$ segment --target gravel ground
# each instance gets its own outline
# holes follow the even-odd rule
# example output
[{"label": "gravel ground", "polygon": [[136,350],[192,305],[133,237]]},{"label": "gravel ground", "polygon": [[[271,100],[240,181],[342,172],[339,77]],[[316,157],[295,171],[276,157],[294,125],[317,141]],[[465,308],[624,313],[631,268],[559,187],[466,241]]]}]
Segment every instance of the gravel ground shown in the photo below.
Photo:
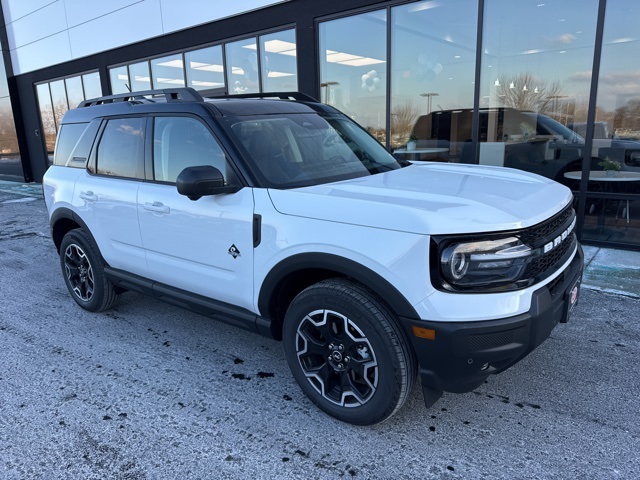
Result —
[{"label": "gravel ground", "polygon": [[0,479],[60,479],[361,478],[635,479],[640,478],[640,384],[637,360],[640,350],[640,299],[583,288],[580,303],[569,324],[558,326],[547,341],[522,362],[467,395],[446,394],[431,410],[425,410],[419,387],[399,414],[375,427],[356,427],[338,422],[315,408],[300,392],[289,371],[279,343],[128,292],[113,310],[97,315],[80,310],[69,296],[60,273],[59,260],[49,236],[43,200],[0,190]]}]

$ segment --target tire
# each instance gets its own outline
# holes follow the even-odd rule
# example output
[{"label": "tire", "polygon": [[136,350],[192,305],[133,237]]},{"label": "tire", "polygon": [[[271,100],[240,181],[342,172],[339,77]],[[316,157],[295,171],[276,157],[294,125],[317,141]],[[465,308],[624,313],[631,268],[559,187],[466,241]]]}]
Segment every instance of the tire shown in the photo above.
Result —
[{"label": "tire", "polygon": [[81,229],[75,229],[68,232],[62,240],[60,248],[60,260],[63,277],[66,285],[72,297],[83,309],[93,312],[99,312],[109,309],[115,304],[119,297],[115,287],[106,277],[104,269],[104,262],[94,241]]},{"label": "tire", "polygon": [[283,330],[283,344],[286,357],[295,379],[305,394],[322,410],[341,421],[358,425],[371,425],[384,421],[398,411],[406,401],[414,386],[417,370],[415,355],[394,315],[379,297],[360,284],[350,280],[337,278],[322,281],[307,288],[294,298],[286,312]]}]

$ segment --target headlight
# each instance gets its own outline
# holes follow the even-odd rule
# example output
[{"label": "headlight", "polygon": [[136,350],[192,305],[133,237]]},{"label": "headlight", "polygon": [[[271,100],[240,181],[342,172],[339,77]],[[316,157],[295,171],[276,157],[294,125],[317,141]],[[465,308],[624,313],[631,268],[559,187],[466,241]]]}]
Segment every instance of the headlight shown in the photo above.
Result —
[{"label": "headlight", "polygon": [[453,243],[446,246],[441,250],[440,259],[440,272],[446,289],[464,289],[472,287],[493,287],[510,284],[517,281],[520,277],[532,253],[532,249],[515,237],[501,239],[482,241]]}]

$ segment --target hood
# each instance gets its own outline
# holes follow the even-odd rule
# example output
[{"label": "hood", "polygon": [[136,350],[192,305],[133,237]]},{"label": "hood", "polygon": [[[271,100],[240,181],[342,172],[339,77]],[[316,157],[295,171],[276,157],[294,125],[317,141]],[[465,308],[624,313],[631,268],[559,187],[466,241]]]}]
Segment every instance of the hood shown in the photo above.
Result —
[{"label": "hood", "polygon": [[544,221],[565,207],[573,198],[569,189],[549,179],[515,169],[461,164],[425,163],[375,175],[339,182],[287,190],[270,189],[269,194],[276,210],[283,214],[336,222],[422,234],[453,234],[498,231],[525,228]]}]

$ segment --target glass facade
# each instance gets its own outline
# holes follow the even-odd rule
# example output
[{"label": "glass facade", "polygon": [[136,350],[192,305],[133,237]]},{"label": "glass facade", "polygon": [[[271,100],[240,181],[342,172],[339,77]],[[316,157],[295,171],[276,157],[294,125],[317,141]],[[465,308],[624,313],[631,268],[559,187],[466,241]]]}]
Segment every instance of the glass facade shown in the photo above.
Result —
[{"label": "glass facade", "polygon": [[[318,24],[320,80],[320,97],[360,122],[398,157],[410,159],[482,164],[517,168],[551,178],[570,187],[579,199],[583,164],[588,172],[583,240],[640,247],[640,122],[640,84],[633,59],[640,53],[640,41],[634,34],[634,18],[639,8],[630,0],[608,0],[593,134],[587,140],[586,129],[592,95],[591,72],[598,60],[596,40],[599,0],[576,2],[525,4],[508,0],[485,0],[480,42],[477,30],[479,4],[477,0],[454,0],[447,2],[420,1],[325,21]],[[605,172],[609,168],[621,169],[619,173]]]},{"label": "glass facade", "polygon": [[259,82],[259,74],[258,57],[255,37],[231,43],[225,45],[227,82],[229,86],[229,93],[256,93],[260,91]]},{"label": "glass facade", "polygon": [[128,85],[131,91],[143,91],[151,89],[151,82],[149,68],[149,61],[144,61],[128,65],[129,81]]},{"label": "glass facade", "polygon": [[387,57],[387,10],[381,10],[321,23],[319,27],[320,49],[319,53],[320,71],[321,101],[336,107],[357,121],[382,143],[386,142]]},{"label": "glass facade", "polygon": [[16,74],[24,73],[169,33],[196,25],[236,15],[283,1],[279,0],[245,0],[234,2],[191,0],[157,0],[151,1],[129,0],[113,0],[101,2],[88,2],[84,0],[53,1],[49,0],[3,0],[2,5],[7,26],[7,33],[13,66]]},{"label": "glass facade", "polygon": [[473,108],[477,25],[477,0],[466,0],[442,3],[436,8],[433,2],[419,2],[391,8],[391,91],[390,146],[396,148],[405,145],[411,136],[415,138],[416,148],[444,146],[450,148],[448,152],[421,153],[419,158],[427,159],[459,157],[461,147],[454,142],[465,142],[464,134],[453,131],[451,135],[443,135],[441,139],[426,130],[431,121],[432,112],[438,112]]},{"label": "glass facade", "polygon": [[184,70],[184,62],[181,54],[177,54],[169,56],[158,58],[151,60],[151,69],[154,88],[167,88],[184,87],[185,85]]},{"label": "glass facade", "polygon": [[190,51],[185,53],[185,62],[186,68],[187,86],[198,90],[225,89],[225,82],[222,47],[221,45]]},{"label": "glass facade", "polygon": [[[524,3],[507,0],[356,2],[362,9],[341,12],[337,3],[331,15],[311,2],[296,27],[279,25],[280,17],[273,15],[274,29],[257,20],[264,30],[199,45],[197,41],[164,53],[125,59],[107,68],[112,93],[185,86],[192,87],[206,95],[296,91],[300,89],[341,110],[361,124],[398,158],[505,166],[540,174],[569,186],[583,205],[579,209],[579,230],[584,227],[583,240],[640,249],[640,88],[635,59],[640,53],[640,41],[633,31],[640,8],[633,0],[579,0]],[[42,135],[50,152],[62,113],[84,98],[96,97],[102,94],[97,71],[76,77],[46,80],[35,85],[42,118]],[[22,3],[9,1],[8,24],[20,19],[11,13],[26,8]],[[18,32],[16,23],[8,32],[16,42],[29,33]],[[91,15],[81,4],[70,17]],[[36,48],[41,40],[33,38],[20,48]],[[159,0],[170,12],[173,7],[164,0]],[[249,16],[237,20],[244,27]],[[250,18],[262,20],[263,11]],[[607,3],[604,18],[598,13]],[[597,79],[592,79],[592,71],[600,72]],[[309,35],[308,25],[313,25],[313,35]],[[52,42],[58,33],[49,32]]]},{"label": "glass facade", "polygon": [[20,153],[9,91],[7,81],[7,76],[5,71],[4,62],[0,61],[0,179],[4,178],[8,179],[21,181],[24,178]]},{"label": "glass facade", "polygon": [[259,39],[260,50],[262,54],[261,68],[262,90],[268,92],[286,92],[297,91],[297,53],[295,33],[293,29],[262,36]]},{"label": "glass facade", "polygon": [[102,95],[100,84],[100,77],[97,71],[39,84],[35,86],[40,118],[41,129],[38,134],[42,136],[49,164],[53,162],[53,153],[62,117],[67,110],[75,108],[85,99],[98,97]]},{"label": "glass facade", "polygon": [[233,94],[267,92],[298,91],[297,54],[295,36],[295,30],[291,29],[265,35],[178,53],[139,62],[109,68],[109,77],[113,94],[153,89],[172,88],[188,86],[207,94]]},{"label": "glass facade", "polygon": [[[608,0],[604,28],[601,60],[596,102],[595,121],[592,135],[592,158],[596,159],[589,165],[583,238],[588,241],[609,242],[640,245],[640,72],[636,61],[629,61],[640,55],[640,40],[637,36],[638,9],[635,3],[625,0]],[[586,124],[575,123],[575,130],[586,136]]]}]

